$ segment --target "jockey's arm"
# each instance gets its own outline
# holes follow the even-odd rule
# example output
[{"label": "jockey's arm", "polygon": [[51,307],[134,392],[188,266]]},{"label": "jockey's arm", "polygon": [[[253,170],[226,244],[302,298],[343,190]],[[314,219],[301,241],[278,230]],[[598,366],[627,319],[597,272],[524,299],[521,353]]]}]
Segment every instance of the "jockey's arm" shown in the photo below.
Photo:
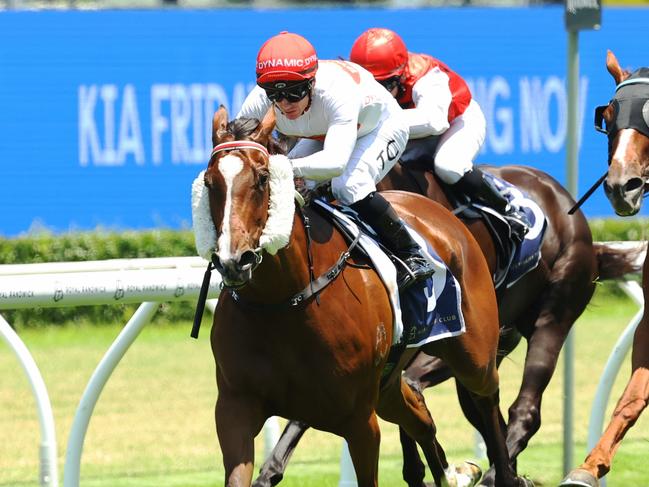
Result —
[{"label": "jockey's arm", "polygon": [[410,128],[410,138],[415,139],[443,133],[449,128],[448,113],[452,100],[452,94],[450,90],[448,76],[439,69],[433,69],[414,84],[412,94],[415,108],[403,110]]},{"label": "jockey's arm", "polygon": [[359,103],[345,99],[342,103],[338,103],[331,117],[332,122],[329,126],[325,135],[323,149],[308,156],[294,159],[292,161],[295,176],[317,181],[327,181],[342,174],[351,156],[358,137],[358,125]]}]

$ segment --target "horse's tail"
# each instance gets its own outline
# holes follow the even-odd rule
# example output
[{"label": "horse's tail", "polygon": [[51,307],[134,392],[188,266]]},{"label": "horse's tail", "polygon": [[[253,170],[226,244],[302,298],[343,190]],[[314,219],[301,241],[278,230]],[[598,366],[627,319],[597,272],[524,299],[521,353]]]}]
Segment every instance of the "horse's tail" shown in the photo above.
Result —
[{"label": "horse's tail", "polygon": [[632,242],[614,242],[594,243],[594,247],[598,264],[598,272],[600,280],[607,280],[620,279],[626,274],[639,272],[642,267],[646,251],[646,243],[634,241]]}]

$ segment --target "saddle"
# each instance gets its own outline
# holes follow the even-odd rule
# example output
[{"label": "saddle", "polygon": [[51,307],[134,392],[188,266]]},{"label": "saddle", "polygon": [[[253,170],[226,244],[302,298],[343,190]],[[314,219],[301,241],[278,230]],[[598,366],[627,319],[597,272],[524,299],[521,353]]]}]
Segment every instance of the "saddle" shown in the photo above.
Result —
[{"label": "saddle", "polygon": [[[512,276],[511,269],[517,266],[516,261],[522,253],[540,253],[531,249],[522,249],[526,244],[527,237],[521,239],[516,236],[520,234],[519,221],[511,221],[506,217],[492,209],[471,199],[468,195],[458,192],[451,186],[446,184],[436,175],[432,169],[434,162],[431,155],[435,153],[438,136],[423,139],[411,140],[406,151],[399,162],[403,170],[416,184],[419,189],[420,194],[427,195],[427,189],[429,185],[427,174],[433,177],[443,192],[450,204],[454,214],[463,221],[476,220],[482,220],[491,235],[496,252],[497,262],[495,271],[493,276],[495,287],[510,286],[524,274]],[[504,190],[515,189],[512,185],[496,178],[485,172],[485,176],[491,177],[493,183]],[[541,232],[541,238],[535,238],[535,245],[540,246],[546,225],[544,220]],[[531,210],[520,207],[517,211],[522,212]],[[534,269],[538,261],[524,272]],[[540,211],[540,207],[527,199],[532,204]]]},{"label": "saddle", "polygon": [[453,208],[452,212],[463,221],[474,220],[482,220],[489,231],[496,251],[497,264],[493,278],[497,289],[504,283],[514,258],[516,247],[521,241],[514,237],[514,232],[509,221],[504,217],[490,208],[472,201],[468,196],[457,192],[434,175],[442,190]]},{"label": "saddle", "polygon": [[320,196],[310,201],[310,207],[333,224],[348,242],[358,241],[353,250],[364,255],[370,267],[374,268],[383,281],[391,301],[394,313],[394,338],[381,379],[382,387],[391,375],[401,355],[406,348],[417,348],[431,342],[462,334],[466,331],[461,305],[461,292],[459,283],[437,253],[417,232],[409,227],[409,231],[426,252],[427,256],[435,270],[432,276],[423,281],[415,283],[405,289],[398,289],[396,285],[396,267],[398,258],[382,245],[373,229],[361,220],[353,209],[331,203]]}]

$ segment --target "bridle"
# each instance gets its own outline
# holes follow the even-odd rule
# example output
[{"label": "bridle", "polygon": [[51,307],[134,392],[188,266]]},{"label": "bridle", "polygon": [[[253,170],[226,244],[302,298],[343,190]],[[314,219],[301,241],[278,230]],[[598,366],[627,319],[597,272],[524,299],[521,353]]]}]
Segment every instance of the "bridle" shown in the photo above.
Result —
[{"label": "bridle", "polygon": [[[316,278],[314,272],[313,258],[311,248],[312,240],[310,232],[311,225],[310,220],[301,207],[304,201],[300,204],[301,196],[296,192],[297,211],[303,224],[306,234],[307,256],[309,276],[309,284],[302,290],[285,300],[278,303],[263,304],[253,302],[241,296],[237,291],[238,287],[225,285],[222,280],[221,288],[228,288],[234,301],[242,306],[268,311],[280,311],[299,307],[314,299],[319,302],[319,293],[332,283],[342,272],[347,265],[363,268],[366,267],[348,262],[351,254],[358,244],[361,234],[350,235],[344,227],[336,225],[351,243],[341,254],[335,263],[322,275]],[[217,254],[213,252],[204,275],[190,336],[197,339],[208,292],[212,269],[221,272],[222,267]],[[261,151],[267,158],[271,158],[265,146],[253,141],[233,141],[219,144],[211,151],[210,166],[216,153],[247,149]],[[261,246],[247,252],[254,256],[254,261],[244,265],[244,269],[253,271],[262,261],[263,248]]]},{"label": "bridle", "polygon": [[[611,164],[613,138],[619,130],[631,128],[649,137],[649,77],[636,75],[637,72],[616,86],[613,98],[605,105],[596,107],[594,121],[595,128],[598,132],[606,134],[608,138],[608,164]],[[573,207],[567,212],[572,215],[608,177],[608,169]],[[612,104],[615,112],[613,121],[604,128],[604,113]]]},{"label": "bridle", "polygon": [[[595,108],[595,129],[600,132],[606,134],[610,139],[620,130],[628,128],[632,128],[649,137],[649,77],[630,77],[620,83],[616,86],[615,93],[613,97],[607,105],[599,106]],[[612,103],[615,110],[615,117],[611,124],[606,123],[606,128],[604,128],[604,112]]]},{"label": "bridle", "polygon": [[262,152],[267,158],[271,157],[266,147],[256,142],[252,141],[231,141],[218,144],[212,149],[210,160],[218,153],[223,152],[228,152],[234,150],[242,150],[247,149],[252,150],[256,150]]},{"label": "bridle", "polygon": [[[235,141],[220,143],[213,148],[210,158],[210,166],[215,155],[222,152],[228,152],[236,150],[255,150],[261,152],[268,160],[270,157],[268,150],[264,145],[253,141],[243,140],[245,141]],[[254,249],[246,251],[245,255],[249,255],[252,257],[251,261],[242,266],[242,270],[249,270],[253,271],[261,264],[263,257],[263,250],[260,246]],[[213,251],[211,258],[211,270],[215,269],[221,273],[223,269],[217,254]],[[221,287],[231,287],[236,288],[236,286],[228,286],[222,282]]]}]

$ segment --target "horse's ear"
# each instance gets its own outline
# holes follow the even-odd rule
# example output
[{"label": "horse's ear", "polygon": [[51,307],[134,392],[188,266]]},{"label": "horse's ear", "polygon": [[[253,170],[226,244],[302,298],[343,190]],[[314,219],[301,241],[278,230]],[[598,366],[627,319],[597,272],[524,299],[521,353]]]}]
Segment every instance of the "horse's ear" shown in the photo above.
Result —
[{"label": "horse's ear", "polygon": [[266,113],[263,119],[256,130],[252,136],[254,140],[258,140],[267,141],[275,127],[275,115],[273,107],[271,106]]},{"label": "horse's ear", "polygon": [[625,74],[620,66],[618,61],[616,57],[611,50],[607,50],[606,66],[608,71],[613,77],[617,85],[625,79]]},{"label": "horse's ear", "polygon": [[216,146],[220,140],[227,132],[226,128],[228,120],[228,113],[226,108],[221,104],[219,108],[215,113],[213,118],[212,135],[212,140],[213,146]]}]

